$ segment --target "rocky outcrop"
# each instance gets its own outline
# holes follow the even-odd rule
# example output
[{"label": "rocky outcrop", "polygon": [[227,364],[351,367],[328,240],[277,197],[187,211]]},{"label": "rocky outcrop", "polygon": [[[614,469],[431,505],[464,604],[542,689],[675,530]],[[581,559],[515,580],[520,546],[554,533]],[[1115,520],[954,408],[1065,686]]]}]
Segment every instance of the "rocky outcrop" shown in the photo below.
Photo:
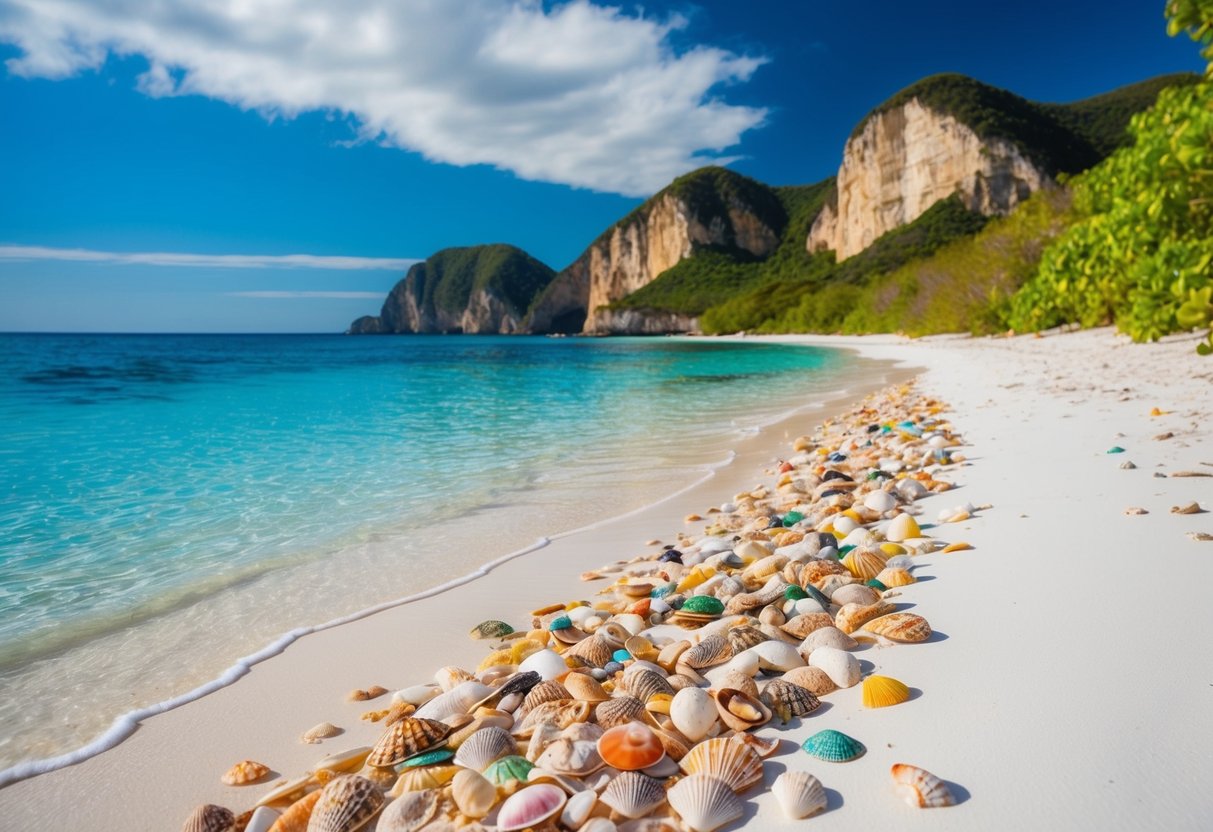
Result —
[{"label": "rocky outcrop", "polygon": [[536,294],[546,287],[556,275],[552,269],[515,247],[500,244],[442,250],[421,263],[415,264],[387,296],[379,316],[363,316],[351,324],[348,334],[444,333],[487,334],[511,334],[520,332],[525,312]]},{"label": "rocky outcrop", "polygon": [[[776,249],[787,217],[777,197],[769,188],[723,168],[705,168],[682,177],[602,235],[539,296],[527,319],[529,331],[633,334],[687,330],[662,328],[659,323],[644,321],[646,313],[633,310],[626,315],[610,314],[605,306],[634,292],[656,279],[660,274],[703,247],[735,248],[763,258]],[[626,320],[632,328],[622,328]]]},{"label": "rocky outcrop", "polygon": [[698,318],[671,312],[636,309],[607,309],[600,309],[595,317],[595,334],[606,335],[647,335],[699,333]]},{"label": "rocky outcrop", "polygon": [[1037,190],[1053,183],[1051,177],[1010,141],[995,137],[981,138],[971,127],[912,98],[904,104],[872,115],[857,134],[848,140],[837,178],[837,190],[811,226],[806,245],[810,252],[834,250],[839,260],[855,255],[888,231],[914,220],[939,200],[956,193],[967,208],[986,215],[1005,214]]}]

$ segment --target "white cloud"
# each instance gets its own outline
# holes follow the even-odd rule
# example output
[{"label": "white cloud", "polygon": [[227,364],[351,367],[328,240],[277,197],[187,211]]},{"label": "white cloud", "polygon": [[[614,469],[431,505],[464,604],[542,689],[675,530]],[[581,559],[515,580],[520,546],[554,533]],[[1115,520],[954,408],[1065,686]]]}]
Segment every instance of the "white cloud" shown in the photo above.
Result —
[{"label": "white cloud", "polygon": [[329,291],[280,291],[265,290],[261,291],[226,292],[224,296],[245,298],[268,299],[370,299],[381,300],[385,297],[385,292]]},{"label": "white cloud", "polygon": [[730,105],[718,97],[719,86],[746,81],[765,60],[703,45],[680,51],[671,46],[670,33],[686,24],[682,18],[650,19],[577,0],[545,10],[540,0],[183,0],[149,3],[144,0],[0,0],[0,39],[17,45],[23,54],[6,62],[11,73],[27,77],[62,78],[101,67],[109,54],[143,56],[150,65],[137,84],[149,96],[200,94],[278,118],[319,110],[352,116],[362,139],[419,152],[429,160],[459,165],[488,164],[526,178],[632,195],[650,194],[679,174],[708,162],[727,163],[726,151],[766,118],[765,109]]},{"label": "white cloud", "polygon": [[307,269],[404,271],[420,260],[416,259],[342,256],[326,256],[306,254],[270,255],[177,253],[173,252],[114,252],[83,249],[11,245],[0,245],[0,262],[7,260],[25,261],[44,260],[163,266],[254,269],[265,268],[302,268]]}]

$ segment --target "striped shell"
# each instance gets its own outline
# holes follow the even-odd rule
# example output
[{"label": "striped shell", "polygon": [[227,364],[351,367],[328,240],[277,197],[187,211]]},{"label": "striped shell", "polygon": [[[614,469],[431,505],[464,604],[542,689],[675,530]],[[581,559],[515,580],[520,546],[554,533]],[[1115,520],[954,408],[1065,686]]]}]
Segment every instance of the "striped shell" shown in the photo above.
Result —
[{"label": "striped shell", "polygon": [[261,763],[251,760],[244,760],[237,763],[222,776],[221,780],[225,785],[235,786],[248,785],[260,779],[270,772],[270,768]]},{"label": "striped shell", "polygon": [[867,749],[859,741],[835,730],[827,729],[815,734],[806,739],[802,745],[802,749],[810,755],[822,760],[832,762],[846,762],[856,759],[864,754]]},{"label": "striped shell", "polygon": [[921,616],[911,613],[894,613],[878,617],[867,622],[863,626],[863,630],[877,634],[894,641],[905,643],[919,643],[927,640],[932,635],[932,629],[926,619]]},{"label": "striped shell", "polygon": [[235,816],[229,809],[213,804],[205,804],[196,808],[186,820],[182,828],[182,832],[230,832],[235,826]]},{"label": "striped shell", "polygon": [[268,832],[305,832],[315,806],[321,795],[321,791],[317,790],[294,802],[276,819]]},{"label": "striped shell", "polygon": [[682,654],[679,661],[689,667],[695,669],[710,667],[727,661],[733,657],[733,649],[726,637],[719,634],[713,634],[708,636]]},{"label": "striped shell", "polygon": [[544,821],[559,813],[565,804],[566,796],[563,790],[551,784],[539,783],[521,789],[506,800],[498,812],[497,825],[498,832],[513,832],[531,827],[537,827]]},{"label": "striped shell", "polygon": [[658,729],[653,732],[663,747],[668,758],[674,761],[680,761],[692,748],[694,743],[678,731],[670,729]]},{"label": "striped shell", "polygon": [[834,618],[826,612],[817,612],[794,616],[779,628],[797,639],[803,639],[815,631],[834,626]]},{"label": "striped shell", "polygon": [[546,702],[531,711],[513,731],[516,736],[528,736],[540,724],[548,723],[562,729],[578,722],[587,721],[593,709],[590,703],[571,700]]},{"label": "striped shell", "polygon": [[436,816],[440,803],[440,793],[435,788],[407,793],[391,802],[380,817],[376,827],[376,832],[415,832],[430,823]]},{"label": "striped shell", "polygon": [[899,587],[909,585],[917,581],[905,568],[889,568],[886,563],[886,568],[876,576],[876,580],[888,587]]},{"label": "striped shell", "polygon": [[406,717],[388,728],[367,757],[367,764],[379,767],[391,766],[415,755],[441,744],[452,731],[451,726],[435,720],[412,717]]},{"label": "striped shell", "polygon": [[724,738],[714,738],[701,743],[693,748],[680,762],[680,768],[687,774],[701,774],[710,775],[723,781],[735,792],[740,792],[761,781],[763,776],[762,760],[758,752],[747,745]]},{"label": "striped shell", "polygon": [[660,694],[672,696],[675,692],[662,675],[651,670],[640,670],[627,675],[625,679],[626,692],[643,703],[647,703],[653,696]]},{"label": "striped shell", "polygon": [[802,819],[825,809],[828,801],[825,790],[819,780],[811,774],[801,771],[785,771],[776,778],[771,789],[787,816],[793,819]]},{"label": "striped shell", "polygon": [[482,728],[465,740],[459,747],[453,760],[456,764],[476,772],[482,772],[491,763],[501,757],[517,753],[517,746],[513,737],[503,728],[495,726]]},{"label": "striped shell", "polygon": [[702,774],[695,774],[682,779],[668,791],[667,798],[671,806],[692,832],[710,832],[741,817],[744,812],[743,804],[726,784],[714,777]]},{"label": "striped shell", "polygon": [[418,768],[409,768],[401,772],[395,784],[388,794],[393,797],[399,797],[407,793],[434,789],[438,789],[450,782],[456,773],[461,770],[458,766],[452,765],[445,766],[433,766]]},{"label": "striped shell", "polygon": [[604,637],[596,633],[595,635],[580,641],[566,651],[565,655],[575,656],[596,667],[602,667],[612,660],[614,649]]},{"label": "striped shell", "polygon": [[838,687],[825,671],[817,667],[809,666],[800,668],[795,668],[783,674],[782,679],[805,689],[816,696],[822,696],[835,691]]},{"label": "striped shell", "polygon": [[514,781],[526,782],[529,773],[535,766],[524,757],[517,755],[511,755],[495,761],[482,773],[492,784],[499,786],[506,786]]},{"label": "striped shell", "polygon": [[865,679],[862,686],[862,695],[864,707],[877,708],[890,706],[907,701],[910,697],[910,691],[908,687],[898,680],[886,676],[872,675]]},{"label": "striped shell", "polygon": [[634,721],[645,721],[647,713],[642,702],[634,697],[630,696],[621,696],[599,703],[595,708],[594,713],[596,722],[605,729],[608,729]]},{"label": "striped shell", "polygon": [[548,680],[539,683],[530,689],[525,698],[521,709],[518,715],[520,718],[539,706],[547,702],[574,699],[572,695],[563,684],[554,680]]},{"label": "striped shell", "polygon": [[635,819],[646,815],[666,800],[666,793],[661,781],[635,771],[627,771],[614,778],[603,792],[600,799],[605,804],[628,819]]},{"label": "striped shell", "polygon": [[867,606],[849,603],[842,606],[835,618],[835,625],[845,633],[849,634],[859,629],[862,625],[871,620],[894,612],[895,608],[892,604],[882,601]]},{"label": "striped shell", "polygon": [[606,764],[622,771],[631,771],[645,769],[657,764],[665,755],[665,749],[659,737],[647,726],[636,722],[614,727],[606,731],[597,742],[598,753]]},{"label": "striped shell", "polygon": [[806,689],[781,679],[775,679],[767,683],[760,697],[760,701],[768,707],[785,724],[794,718],[804,716],[816,710],[821,704],[817,697]]},{"label": "striped shell", "polygon": [[955,798],[945,783],[936,776],[925,770],[911,765],[898,763],[892,766],[891,771],[897,793],[910,805],[925,808],[935,808],[955,805]]},{"label": "striped shell", "polygon": [[764,632],[752,626],[745,625],[728,630],[726,636],[734,654],[742,652],[769,638]]},{"label": "striped shell", "polygon": [[842,565],[856,578],[861,581],[866,581],[875,577],[885,568],[886,556],[877,550],[863,547],[851,550],[842,560]]},{"label": "striped shell", "polygon": [[353,832],[367,824],[384,804],[385,798],[381,790],[371,781],[357,775],[343,775],[333,779],[324,787],[309,820],[307,832]]}]

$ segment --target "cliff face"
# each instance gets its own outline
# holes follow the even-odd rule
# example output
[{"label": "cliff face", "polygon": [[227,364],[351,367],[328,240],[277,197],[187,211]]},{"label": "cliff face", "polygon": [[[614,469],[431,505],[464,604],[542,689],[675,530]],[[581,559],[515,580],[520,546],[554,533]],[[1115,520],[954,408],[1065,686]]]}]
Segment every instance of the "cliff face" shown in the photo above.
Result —
[{"label": "cliff face", "polygon": [[510,334],[519,332],[526,309],[536,294],[548,285],[556,274],[551,269],[519,249],[504,244],[442,250],[421,263],[415,264],[387,296],[379,316],[365,316],[354,321],[349,330],[349,334],[435,333]]},{"label": "cliff face", "polygon": [[980,138],[974,130],[952,117],[928,108],[915,98],[900,106],[873,115],[847,143],[838,176],[836,196],[826,203],[810,230],[806,245],[810,252],[834,249],[839,261],[858,253],[887,231],[913,221],[937,201],[956,193],[967,209],[987,215],[1007,213],[1035,191],[1052,183],[1052,178],[1005,138]]},{"label": "cliff face", "polygon": [[[533,332],[644,333],[671,331],[644,321],[644,314],[610,315],[602,307],[634,292],[656,279],[660,274],[703,247],[723,246],[742,250],[763,258],[776,249],[786,216],[777,198],[768,188],[722,168],[706,168],[683,177],[598,238],[573,264],[566,268],[538,298],[526,322]],[[623,328],[625,318],[633,328]]]}]

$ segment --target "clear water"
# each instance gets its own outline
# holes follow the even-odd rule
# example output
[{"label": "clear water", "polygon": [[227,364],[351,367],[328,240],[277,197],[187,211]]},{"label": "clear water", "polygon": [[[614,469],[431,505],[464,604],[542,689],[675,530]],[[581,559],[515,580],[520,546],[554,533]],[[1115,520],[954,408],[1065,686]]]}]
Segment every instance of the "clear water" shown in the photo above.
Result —
[{"label": "clear water", "polygon": [[290,628],[314,623],[444,582],[545,535],[583,526],[652,502],[724,461],[741,433],[803,404],[817,391],[837,389],[855,360],[838,352],[780,345],[723,343],[699,339],[553,339],[508,337],[126,336],[0,335],[0,725],[0,763],[62,751],[88,741],[120,713],[184,691]]}]

